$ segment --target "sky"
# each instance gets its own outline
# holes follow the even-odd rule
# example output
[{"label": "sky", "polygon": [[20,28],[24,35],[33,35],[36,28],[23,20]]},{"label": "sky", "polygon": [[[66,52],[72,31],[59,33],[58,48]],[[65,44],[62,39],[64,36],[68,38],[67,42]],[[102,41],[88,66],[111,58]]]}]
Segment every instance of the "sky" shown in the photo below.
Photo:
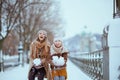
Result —
[{"label": "sky", "polygon": [[65,37],[67,38],[75,35],[76,34],[80,33],[84,30],[85,30],[84,26],[87,26],[86,31],[89,31],[93,33],[101,33],[103,32],[103,28],[107,25],[108,22],[112,20],[113,16],[112,13],[113,15],[113,1],[111,0],[61,0],[61,14],[65,22],[65,32],[66,36]]}]

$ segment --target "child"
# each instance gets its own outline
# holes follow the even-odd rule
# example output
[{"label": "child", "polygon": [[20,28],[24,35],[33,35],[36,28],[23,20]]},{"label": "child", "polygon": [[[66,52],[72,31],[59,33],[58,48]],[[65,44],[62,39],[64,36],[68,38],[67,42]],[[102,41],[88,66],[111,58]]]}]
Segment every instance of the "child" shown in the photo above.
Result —
[{"label": "child", "polygon": [[52,76],[53,80],[66,80],[67,78],[67,73],[66,68],[67,64],[66,66],[67,58],[68,50],[64,47],[61,39],[55,39],[51,47],[50,51],[51,53],[52,63],[51,67],[52,71]]}]

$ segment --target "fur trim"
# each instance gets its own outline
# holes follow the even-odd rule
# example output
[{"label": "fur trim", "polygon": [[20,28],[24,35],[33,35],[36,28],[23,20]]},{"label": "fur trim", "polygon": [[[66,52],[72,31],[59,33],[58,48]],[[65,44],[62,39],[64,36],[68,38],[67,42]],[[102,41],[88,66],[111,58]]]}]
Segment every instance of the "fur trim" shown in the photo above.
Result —
[{"label": "fur trim", "polygon": [[59,53],[62,53],[60,54],[67,52],[68,54],[68,51],[65,47],[61,46],[60,48],[56,48],[54,44],[51,46],[50,53],[51,51],[51,55]]}]

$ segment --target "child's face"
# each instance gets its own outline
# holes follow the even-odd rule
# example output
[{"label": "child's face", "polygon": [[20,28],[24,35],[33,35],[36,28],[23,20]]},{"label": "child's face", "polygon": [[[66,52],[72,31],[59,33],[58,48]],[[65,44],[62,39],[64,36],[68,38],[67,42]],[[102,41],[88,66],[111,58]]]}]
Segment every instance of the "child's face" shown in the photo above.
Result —
[{"label": "child's face", "polygon": [[58,40],[54,41],[54,43],[55,47],[60,48],[62,46],[62,42],[59,40]]}]

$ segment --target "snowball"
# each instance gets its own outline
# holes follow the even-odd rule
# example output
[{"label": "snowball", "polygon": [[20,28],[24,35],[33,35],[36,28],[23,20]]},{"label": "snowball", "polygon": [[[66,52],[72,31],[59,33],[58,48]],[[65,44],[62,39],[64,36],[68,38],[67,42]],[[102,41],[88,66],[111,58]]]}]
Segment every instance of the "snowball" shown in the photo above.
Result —
[{"label": "snowball", "polygon": [[63,57],[59,57],[59,58],[56,56],[54,56],[52,61],[55,66],[62,66],[66,63],[65,62]]},{"label": "snowball", "polygon": [[60,57],[58,63],[60,66],[64,65],[65,63],[64,58],[62,57]]},{"label": "snowball", "polygon": [[37,58],[33,60],[33,62],[35,65],[36,66],[41,65],[41,61],[40,58]]},{"label": "snowball", "polygon": [[53,60],[52,61],[54,65],[56,65],[58,60],[58,56],[53,56]]}]

